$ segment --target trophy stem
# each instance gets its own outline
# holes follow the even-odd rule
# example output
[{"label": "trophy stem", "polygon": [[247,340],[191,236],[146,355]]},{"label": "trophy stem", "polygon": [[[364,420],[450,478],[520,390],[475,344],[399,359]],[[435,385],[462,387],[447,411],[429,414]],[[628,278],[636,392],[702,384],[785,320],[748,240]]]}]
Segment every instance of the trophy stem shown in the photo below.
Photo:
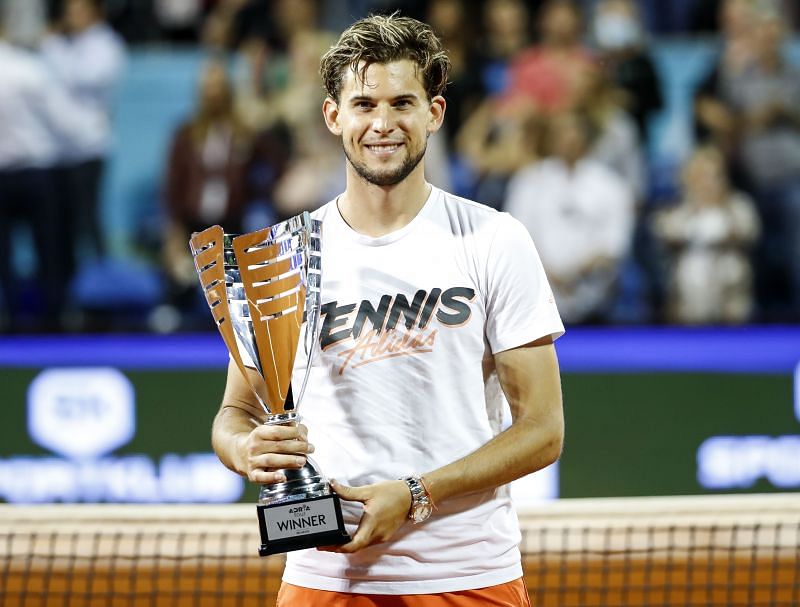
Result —
[{"label": "trophy stem", "polygon": [[[289,502],[303,499],[331,494],[330,485],[314,461],[307,457],[304,466],[299,469],[286,469],[280,470],[286,478],[285,482],[262,485],[259,494],[259,504],[266,505]],[[278,414],[270,414],[264,424],[273,426],[278,425],[294,426],[301,422],[301,416],[295,412],[285,412]]]},{"label": "trophy stem", "polygon": [[269,426],[282,425],[290,426],[299,424],[302,418],[298,413],[291,411],[293,412],[287,412],[275,414],[269,414],[264,424]]}]

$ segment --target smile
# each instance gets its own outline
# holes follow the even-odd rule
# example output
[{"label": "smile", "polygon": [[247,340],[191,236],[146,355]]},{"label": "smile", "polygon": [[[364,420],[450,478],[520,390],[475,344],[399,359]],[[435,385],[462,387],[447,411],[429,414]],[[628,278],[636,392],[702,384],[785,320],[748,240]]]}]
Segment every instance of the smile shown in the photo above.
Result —
[{"label": "smile", "polygon": [[397,151],[401,146],[403,144],[396,143],[391,144],[368,144],[364,146],[371,152],[378,155],[390,155]]}]

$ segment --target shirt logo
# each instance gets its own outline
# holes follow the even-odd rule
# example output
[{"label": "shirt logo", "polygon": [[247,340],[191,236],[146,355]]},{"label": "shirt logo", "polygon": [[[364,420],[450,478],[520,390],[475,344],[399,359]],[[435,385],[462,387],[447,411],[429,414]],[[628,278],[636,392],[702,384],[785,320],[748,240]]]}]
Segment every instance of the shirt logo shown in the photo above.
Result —
[{"label": "shirt logo", "polygon": [[[322,305],[324,318],[320,339],[322,350],[352,339],[352,345],[337,353],[341,363],[337,373],[342,376],[348,368],[356,368],[369,363],[396,357],[429,353],[433,351],[439,327],[453,328],[465,325],[473,314],[469,304],[475,297],[475,289],[464,287],[452,287],[445,290],[438,288],[417,291],[411,301],[403,294],[383,295],[377,305],[368,300],[350,304],[339,305],[336,300]],[[430,326],[433,320],[438,324]]]}]

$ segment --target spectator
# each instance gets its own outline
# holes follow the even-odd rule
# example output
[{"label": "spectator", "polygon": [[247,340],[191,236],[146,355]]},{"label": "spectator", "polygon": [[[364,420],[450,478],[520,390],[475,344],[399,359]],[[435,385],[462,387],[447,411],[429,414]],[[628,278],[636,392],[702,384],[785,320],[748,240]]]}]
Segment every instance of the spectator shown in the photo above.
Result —
[{"label": "spectator", "polygon": [[227,233],[241,232],[243,214],[248,197],[246,188],[252,141],[249,133],[233,110],[233,91],[225,68],[219,61],[206,65],[201,78],[197,111],[189,120],[180,126],[174,135],[168,162],[164,197],[168,218],[165,226],[164,249],[164,265],[169,285],[168,303],[184,310],[194,301],[197,279],[187,244],[191,233],[215,224],[221,224]]},{"label": "spectator", "polygon": [[259,123],[258,128],[272,123],[276,119],[269,106],[270,95],[284,89],[292,77],[289,53],[293,38],[301,37],[314,45],[312,52],[317,50],[317,44],[324,40],[327,46],[335,36],[322,30],[319,25],[318,0],[230,0],[224,0],[217,12],[231,17],[230,30],[225,37],[230,47],[240,53],[244,61],[245,72],[237,87],[237,96],[242,98],[244,102],[240,109],[251,124]]},{"label": "spectator", "polygon": [[201,30],[200,38],[205,47],[213,51],[220,52],[239,47],[243,33],[237,25],[243,8],[248,4],[248,0],[218,0],[205,18]]},{"label": "spectator", "polygon": [[[502,208],[510,175],[535,157],[533,142],[526,141],[529,134],[528,124],[533,117],[577,106],[586,87],[587,78],[594,67],[591,57],[581,41],[582,18],[578,5],[569,0],[549,0],[541,6],[538,20],[541,39],[537,45],[520,51],[510,61],[501,87],[481,106],[472,115],[462,128],[457,141],[458,148],[474,174],[475,187],[468,194],[495,208]],[[522,14],[516,16],[517,29],[521,27]]]},{"label": "spectator", "polygon": [[765,231],[770,237],[763,240],[757,252],[757,290],[766,320],[797,320],[800,307],[800,110],[797,105],[800,94],[800,71],[783,57],[783,43],[786,31],[782,16],[773,2],[746,5],[730,0],[725,9],[736,14],[738,27],[730,29],[723,54],[714,72],[701,89],[696,102],[698,120],[710,139],[721,143],[732,157],[734,169],[741,172],[739,180],[754,197]]},{"label": "spectator", "polygon": [[[42,52],[46,61],[70,94],[86,111],[94,114],[97,133],[93,144],[74,149],[64,158],[63,187],[64,199],[70,206],[69,216],[73,219],[69,231],[76,238],[75,250],[79,252],[88,249],[96,257],[104,256],[106,247],[100,221],[100,190],[105,163],[111,147],[111,125],[110,116],[114,92],[122,74],[125,61],[125,48],[119,36],[104,22],[99,0],[66,0],[61,33],[49,36],[42,44]],[[76,260],[80,260],[80,255],[76,254]]]},{"label": "spectator", "polygon": [[535,127],[538,119],[536,110],[524,100],[518,100],[510,103],[496,98],[489,98],[476,109],[461,128],[456,143],[459,154],[467,163],[472,174],[472,184],[473,197],[494,208],[501,209],[506,198],[506,190],[509,178],[517,171],[538,158],[538,135]]},{"label": "spectator", "polygon": [[161,31],[161,37],[171,42],[187,42],[192,43],[197,41],[198,33],[198,27],[202,19],[204,0],[153,0],[155,17]]},{"label": "spectator", "polygon": [[733,171],[730,176],[735,179],[739,178],[736,162],[735,151],[737,147],[735,117],[722,96],[721,86],[723,81],[737,81],[744,78],[754,59],[753,37],[751,29],[755,14],[752,0],[724,0],[720,7],[720,20],[722,39],[722,48],[712,72],[701,85],[695,100],[695,126],[698,138],[703,141],[710,140],[724,152]]},{"label": "spectator", "polygon": [[706,146],[695,151],[684,170],[684,197],[676,207],[663,211],[655,217],[654,231],[670,252],[669,288],[667,318],[671,321],[686,324],[711,323],[741,323],[750,320],[753,309],[753,275],[749,253],[759,236],[760,224],[753,202],[746,194],[732,189],[728,180],[724,158],[717,148]]},{"label": "spectator", "polygon": [[466,119],[479,104],[485,95],[482,79],[479,59],[473,48],[473,42],[478,34],[474,29],[464,0],[432,0],[429,5],[426,21],[438,35],[451,60],[450,81],[446,89],[447,111],[443,130],[448,143],[448,148],[452,151],[456,135]]},{"label": "spectator", "polygon": [[633,118],[637,127],[640,141],[645,143],[649,142],[649,119],[663,104],[660,81],[653,62],[646,48],[645,36],[637,4],[631,0],[600,0],[596,6],[592,26],[592,33],[598,49],[600,61],[609,75],[611,82],[623,93],[622,105]]},{"label": "spectator", "polygon": [[[722,29],[721,24],[721,13],[720,8],[725,4],[727,0],[704,0],[700,1],[694,0],[694,4],[691,16],[691,32],[706,32],[717,33]],[[783,11],[787,18],[787,23],[796,28],[800,24],[798,20],[800,17],[800,8],[796,0],[747,0],[748,3],[759,2],[772,2],[778,5]]]},{"label": "spectator", "polygon": [[34,49],[39,43],[47,21],[47,6],[45,0],[5,0],[0,2],[0,10],[3,14],[0,18],[6,25],[6,37],[8,42],[17,46],[22,46]]},{"label": "spectator", "polygon": [[486,94],[494,95],[503,92],[508,84],[508,69],[510,62],[529,46],[531,39],[529,4],[520,0],[486,0],[483,6],[483,33],[473,51],[474,55],[470,63],[471,69],[480,75],[481,84]]},{"label": "spectator", "polygon": [[337,142],[325,130],[318,116],[325,92],[318,84],[318,63],[321,56],[335,41],[320,30],[315,32],[300,32],[293,35],[289,49],[289,78],[285,87],[275,92],[267,98],[268,104],[276,111],[278,123],[286,124],[292,134],[292,154],[285,173],[276,185],[275,194],[275,205],[279,218],[285,218],[307,210],[313,210],[336,195],[343,188],[341,159],[337,153]]},{"label": "spectator", "polygon": [[532,146],[525,140],[527,119],[535,112],[527,100],[502,102],[501,96],[508,83],[509,62],[527,47],[530,42],[529,14],[527,4],[519,0],[488,0],[483,7],[483,33],[470,55],[469,71],[476,80],[470,86],[469,100],[460,104],[460,125],[453,142],[457,157],[464,166],[463,183],[458,186],[459,191],[488,205],[499,209],[502,205],[509,176],[531,159]]},{"label": "spectator", "polygon": [[[95,121],[96,115],[83,111],[52,77],[39,57],[14,47],[4,40],[3,25],[0,19],[0,73],[4,74],[0,97],[0,288],[4,305],[0,310],[0,328],[19,331],[24,325],[23,312],[34,313],[33,329],[58,330],[67,304],[67,290],[71,273],[63,243],[69,240],[69,209],[62,208],[52,170],[66,146],[73,148],[90,147],[97,144],[98,130]],[[39,298],[23,302],[23,277],[19,274],[14,246],[20,227],[26,228],[33,238],[37,292],[45,305],[38,305]]]},{"label": "spectator", "polygon": [[306,210],[313,210],[332,197],[343,187],[341,165],[336,142],[317,118],[325,94],[318,81],[318,59],[336,40],[335,36],[320,27],[316,0],[291,1],[283,0],[270,7],[274,20],[273,43],[261,38],[250,38],[243,47],[248,67],[247,79],[237,93],[237,107],[251,129],[257,132],[286,129],[291,135],[291,158],[272,191],[272,201],[279,220]]},{"label": "spectator", "polygon": [[583,112],[569,111],[556,114],[543,123],[545,159],[527,166],[514,175],[509,185],[505,209],[527,227],[535,241],[562,316],[568,323],[605,322],[613,305],[621,265],[630,248],[634,221],[634,199],[630,187],[615,173],[589,156],[593,134],[592,122]]},{"label": "spectator", "polygon": [[623,282],[620,296],[623,301],[635,306],[622,313],[636,315],[640,320],[649,317],[649,310],[645,310],[646,301],[657,299],[662,292],[656,290],[661,282],[653,265],[657,258],[652,255],[652,240],[647,229],[646,217],[649,190],[646,166],[646,152],[643,148],[636,125],[630,114],[624,108],[625,96],[619,88],[613,86],[606,71],[598,65],[587,71],[583,89],[579,95],[578,106],[589,118],[596,133],[588,155],[612,170],[624,180],[635,196],[636,210],[633,251],[626,263],[627,276],[634,279]]},{"label": "spectator", "polygon": [[550,0],[542,6],[539,15],[539,26],[540,40],[538,44],[520,53],[512,60],[509,68],[508,85],[504,94],[506,98],[525,98],[538,110],[552,112],[575,106],[576,102],[587,76],[587,72],[593,68],[594,62],[592,56],[583,43],[583,16],[577,4],[571,0]]},{"label": "spectator", "polygon": [[585,113],[592,122],[596,135],[591,146],[590,155],[617,173],[631,187],[639,202],[644,200],[646,193],[646,179],[644,163],[644,154],[638,132],[632,117],[623,109],[623,100],[619,90],[609,82],[608,76],[600,66],[593,66],[585,71],[575,98],[576,107]]}]

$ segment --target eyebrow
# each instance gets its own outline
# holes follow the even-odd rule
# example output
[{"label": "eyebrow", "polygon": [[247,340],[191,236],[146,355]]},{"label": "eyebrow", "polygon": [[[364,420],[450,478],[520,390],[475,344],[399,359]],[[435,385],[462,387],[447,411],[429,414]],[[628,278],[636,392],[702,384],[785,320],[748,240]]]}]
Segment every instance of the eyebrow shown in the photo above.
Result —
[{"label": "eyebrow", "polygon": [[[391,99],[392,103],[403,100],[419,101],[419,97],[413,93],[405,93],[396,96]],[[375,97],[367,95],[357,95],[348,99],[348,103],[356,103],[364,101],[371,102],[375,102]]]}]

